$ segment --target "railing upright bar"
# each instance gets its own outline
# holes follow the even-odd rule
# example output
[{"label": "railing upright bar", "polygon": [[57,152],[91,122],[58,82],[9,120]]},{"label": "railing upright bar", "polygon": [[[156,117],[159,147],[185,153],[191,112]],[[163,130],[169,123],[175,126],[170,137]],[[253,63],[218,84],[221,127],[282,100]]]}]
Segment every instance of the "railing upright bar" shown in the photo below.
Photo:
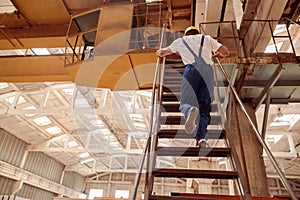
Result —
[{"label": "railing upright bar", "polygon": [[[156,68],[153,81],[152,92],[151,108],[150,115],[149,132],[148,130],[147,140],[144,148],[142,154],[142,156],[139,167],[138,172],[135,179],[134,189],[133,194],[131,200],[135,200],[137,195],[137,192],[141,176],[144,164],[146,157],[146,155],[149,156],[149,154],[147,154],[148,149],[150,149],[151,145],[152,134],[154,121],[154,113],[156,105],[155,106],[156,98],[156,85],[157,79],[159,76],[160,70],[160,57],[158,57],[157,60],[156,64]],[[158,48],[162,48],[163,38],[165,29],[163,27],[161,36],[160,47]],[[145,195],[146,199],[148,198],[146,194]]]},{"label": "railing upright bar", "polygon": [[288,191],[291,196],[292,199],[294,200],[298,200],[298,199],[284,175],[280,168],[279,168],[278,164],[275,159],[270,150],[265,142],[262,138],[261,135],[257,129],[251,118],[247,112],[238,94],[235,89],[231,83],[229,79],[229,77],[225,71],[218,57],[216,57],[216,59],[222,72],[226,79],[236,99],[240,105],[242,110],[246,116],[252,127],[258,140],[262,146],[269,158],[278,174],[283,184]]},{"label": "railing upright bar", "polygon": [[293,43],[289,29],[288,25],[287,27],[287,21],[286,23],[286,28],[288,36],[291,46],[293,52],[295,56],[297,56],[296,53],[296,51]]}]

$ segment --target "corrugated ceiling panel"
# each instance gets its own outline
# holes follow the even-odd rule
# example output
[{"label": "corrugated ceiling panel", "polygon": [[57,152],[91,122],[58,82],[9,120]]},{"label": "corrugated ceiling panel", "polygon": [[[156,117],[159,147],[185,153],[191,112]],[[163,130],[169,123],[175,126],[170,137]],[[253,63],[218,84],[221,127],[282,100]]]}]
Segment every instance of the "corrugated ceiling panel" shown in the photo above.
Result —
[{"label": "corrugated ceiling panel", "polygon": [[10,193],[10,189],[13,183],[13,180],[3,177],[0,176],[0,194],[5,195],[9,195]]},{"label": "corrugated ceiling panel", "polygon": [[0,160],[4,161],[8,163],[12,164],[16,166],[20,166],[24,154],[26,149],[26,144],[14,136],[6,132],[5,130],[1,129],[0,130],[0,155]]},{"label": "corrugated ceiling panel", "polygon": [[36,174],[53,181],[59,183],[64,167],[65,166],[52,159],[43,153],[37,152],[30,152],[28,155],[27,159],[24,166],[24,169]]},{"label": "corrugated ceiling panel", "polygon": [[83,192],[84,190],[84,184],[85,180],[84,177],[75,172],[65,172],[63,181],[63,185],[74,190],[79,192]]},{"label": "corrugated ceiling panel", "polygon": [[24,184],[22,188],[16,195],[16,196],[26,198],[32,200],[52,200],[52,199],[54,195],[53,193],[45,191],[45,190],[40,189]]}]

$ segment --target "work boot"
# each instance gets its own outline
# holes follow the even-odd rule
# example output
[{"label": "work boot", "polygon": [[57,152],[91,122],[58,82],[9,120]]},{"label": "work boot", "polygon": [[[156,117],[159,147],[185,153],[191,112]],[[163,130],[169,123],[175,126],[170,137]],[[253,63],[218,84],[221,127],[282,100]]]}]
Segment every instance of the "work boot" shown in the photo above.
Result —
[{"label": "work boot", "polygon": [[196,127],[196,120],[198,116],[199,112],[198,108],[194,107],[193,107],[189,109],[187,117],[185,124],[185,131],[187,134],[191,134],[195,131]]},{"label": "work boot", "polygon": [[201,139],[198,144],[198,147],[201,148],[205,148],[209,147],[207,141],[205,139]]}]

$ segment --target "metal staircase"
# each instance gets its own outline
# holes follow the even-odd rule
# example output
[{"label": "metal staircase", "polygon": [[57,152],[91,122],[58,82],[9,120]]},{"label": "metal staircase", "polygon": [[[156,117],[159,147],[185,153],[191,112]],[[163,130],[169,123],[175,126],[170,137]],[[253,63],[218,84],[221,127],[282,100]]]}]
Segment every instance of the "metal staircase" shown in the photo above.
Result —
[{"label": "metal staircase", "polygon": [[[156,165],[156,159],[166,156],[173,157],[186,157],[190,159],[213,158],[230,158],[232,152],[226,140],[226,132],[221,123],[221,117],[218,113],[218,106],[216,102],[211,105],[211,118],[207,136],[209,140],[224,140],[222,148],[214,146],[205,148],[199,148],[194,145],[190,146],[186,146],[164,147],[159,145],[161,140],[167,139],[178,140],[190,140],[192,145],[195,139],[193,135],[186,134],[182,126],[184,123],[183,117],[179,110],[179,104],[180,88],[182,77],[182,73],[185,65],[179,60],[167,60],[165,64],[163,80],[163,86],[161,92],[161,102],[160,100],[161,107],[159,121],[160,124],[158,133],[154,139],[155,147],[154,145],[155,152],[152,164],[153,168],[151,169],[152,173],[149,193],[147,198],[151,200],[158,199],[170,199],[170,196],[155,195],[155,191],[153,191],[153,184],[156,178],[167,178],[194,179],[209,179],[213,180],[218,179],[226,179],[235,180],[240,190],[239,177],[239,173],[234,167],[230,170],[197,169],[181,168],[164,168]],[[184,194],[182,194],[178,198],[178,192],[174,199],[183,198]],[[193,198],[190,196],[188,199],[203,199],[197,196]]]}]

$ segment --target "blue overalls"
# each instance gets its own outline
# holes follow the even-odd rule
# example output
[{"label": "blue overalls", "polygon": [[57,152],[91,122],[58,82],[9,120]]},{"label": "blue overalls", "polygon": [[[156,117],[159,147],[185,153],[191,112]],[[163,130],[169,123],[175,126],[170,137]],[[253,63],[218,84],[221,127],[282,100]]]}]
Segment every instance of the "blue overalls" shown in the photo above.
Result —
[{"label": "blue overalls", "polygon": [[196,55],[183,38],[182,39],[184,44],[193,55],[195,59],[195,63],[186,65],[183,74],[183,78],[181,87],[180,106],[179,110],[184,114],[186,120],[188,112],[191,107],[195,107],[199,108],[200,113],[196,121],[197,127],[194,134],[196,141],[196,147],[200,139],[206,139],[206,130],[210,120],[210,108],[211,102],[213,98],[214,88],[214,75],[213,70],[211,65],[207,64],[201,56],[204,40],[204,35],[202,35],[201,42],[199,50],[199,56]]}]

